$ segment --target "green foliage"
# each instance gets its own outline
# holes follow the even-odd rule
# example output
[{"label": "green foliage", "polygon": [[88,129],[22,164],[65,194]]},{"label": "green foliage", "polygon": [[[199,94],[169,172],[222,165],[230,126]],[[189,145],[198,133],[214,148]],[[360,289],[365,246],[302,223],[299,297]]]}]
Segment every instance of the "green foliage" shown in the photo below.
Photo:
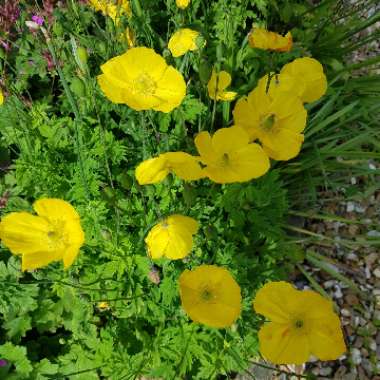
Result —
[{"label": "green foliage", "polygon": [[[308,2],[248,0],[193,1],[186,11],[178,11],[173,0],[159,1],[132,1],[134,16],[116,25],[87,5],[74,1],[54,10],[54,24],[49,26],[50,42],[59,64],[51,66],[51,52],[41,31],[31,32],[24,26],[33,8],[24,4],[17,26],[21,32],[13,37],[13,50],[2,55],[0,70],[7,101],[0,108],[0,191],[2,212],[31,211],[34,200],[43,197],[56,197],[70,201],[79,211],[87,242],[72,267],[65,272],[60,263],[26,273],[20,271],[20,259],[2,247],[0,266],[0,357],[10,362],[0,377],[8,379],[48,379],[71,378],[87,380],[104,378],[118,380],[144,376],[167,379],[211,379],[246,370],[250,358],[258,356],[257,332],[261,322],[252,311],[252,295],[267,281],[285,278],[304,257],[300,249],[285,232],[289,207],[301,208],[315,204],[320,187],[336,190],[347,176],[359,173],[372,178],[376,172],[368,168],[368,159],[378,158],[376,99],[379,89],[379,77],[353,78],[343,59],[355,46],[346,37],[375,22],[376,14],[364,23],[353,9],[351,15],[341,9],[342,23],[335,12],[335,1],[325,1],[313,8]],[[324,99],[309,106],[309,122],[302,154],[291,162],[273,164],[271,171],[259,179],[244,184],[218,185],[208,181],[184,182],[170,176],[161,184],[139,187],[134,177],[134,169],[141,160],[169,151],[180,150],[195,154],[193,137],[202,130],[212,131],[232,123],[230,104],[214,103],[208,98],[206,86],[213,65],[231,72],[233,90],[243,96],[253,88],[260,76],[295,58],[310,53],[325,63],[330,83],[329,90]],[[187,95],[180,107],[170,113],[136,112],[126,106],[113,104],[104,97],[95,82],[102,63],[127,49],[127,44],[118,38],[127,25],[133,29],[139,45],[152,47],[164,55],[169,63],[181,70],[188,83]],[[244,302],[241,318],[229,329],[218,330],[191,323],[180,306],[177,281],[180,273],[203,263],[227,266],[241,287]],[[183,261],[173,262],[163,259],[153,263],[146,255],[144,239],[150,228],[161,218],[172,213],[182,213],[198,220],[200,225],[192,254]],[[292,52],[279,55],[255,51],[247,46],[247,35],[253,24],[266,26],[279,32],[291,30],[297,42]],[[170,35],[182,25],[198,29],[207,43],[203,49],[180,58],[172,58],[166,47]],[[364,1],[362,11],[371,5]],[[139,2],[144,14],[139,16]],[[104,310],[100,302],[108,302]]]}]

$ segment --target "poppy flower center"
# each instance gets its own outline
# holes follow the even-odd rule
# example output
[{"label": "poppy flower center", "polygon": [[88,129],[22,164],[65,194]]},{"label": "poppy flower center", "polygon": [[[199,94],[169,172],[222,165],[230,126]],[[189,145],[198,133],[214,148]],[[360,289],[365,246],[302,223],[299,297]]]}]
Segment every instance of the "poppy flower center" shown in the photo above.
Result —
[{"label": "poppy flower center", "polygon": [[204,287],[201,292],[201,299],[204,301],[208,302],[214,299],[215,297],[215,296],[212,290],[207,287]]},{"label": "poppy flower center", "polygon": [[298,329],[300,329],[304,326],[304,322],[301,320],[296,320],[294,323],[294,327]]},{"label": "poppy flower center", "polygon": [[260,124],[263,129],[267,131],[271,130],[273,126],[275,123],[275,114],[271,114],[262,118]]},{"label": "poppy flower center", "polygon": [[141,94],[146,96],[153,95],[155,91],[157,86],[156,83],[149,74],[144,73],[139,76],[133,81],[132,90],[135,93]]},{"label": "poppy flower center", "polygon": [[229,163],[229,159],[230,161],[229,155],[226,153],[224,153],[222,157],[223,166],[227,166]]},{"label": "poppy flower center", "polygon": [[66,244],[66,240],[64,232],[64,222],[60,221],[55,221],[57,222],[51,222],[49,231],[47,233],[48,240],[49,242],[49,246],[53,249],[58,249],[62,248]]}]

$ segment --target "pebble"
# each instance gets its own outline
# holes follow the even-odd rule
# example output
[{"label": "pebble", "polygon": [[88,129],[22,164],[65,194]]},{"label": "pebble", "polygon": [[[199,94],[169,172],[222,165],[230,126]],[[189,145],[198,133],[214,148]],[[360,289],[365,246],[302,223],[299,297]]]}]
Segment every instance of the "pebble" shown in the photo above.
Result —
[{"label": "pebble", "polygon": [[357,261],[359,260],[357,255],[355,253],[351,252],[345,257],[349,260],[352,261]]},{"label": "pebble", "polygon": [[329,376],[332,372],[332,368],[330,367],[322,367],[319,371],[319,375],[324,376]]},{"label": "pebble", "polygon": [[341,287],[336,286],[335,289],[336,289],[334,293],[334,298],[342,298],[343,296],[343,294],[340,288]]},{"label": "pebble", "polygon": [[367,349],[363,348],[362,347],[360,351],[363,358],[364,357],[368,357],[369,355],[369,353]]},{"label": "pebble", "polygon": [[341,309],[341,315],[345,317],[349,317],[351,316],[351,312],[349,310],[345,309]]},{"label": "pebble", "polygon": [[[372,252],[372,253],[365,257],[365,262],[368,267],[372,267],[373,264],[378,260],[379,260],[379,257],[377,253]],[[379,234],[380,236],[380,233]]]},{"label": "pebble", "polygon": [[334,286],[336,282],[335,280],[328,280],[330,281],[325,281],[324,284],[324,288],[327,289],[328,289]]},{"label": "pebble", "polygon": [[377,350],[377,345],[375,340],[374,339],[370,339],[369,342],[368,346],[370,350],[375,351]]},{"label": "pebble", "polygon": [[358,365],[360,364],[362,360],[361,351],[357,348],[352,348],[351,353],[351,358],[354,365]]},{"label": "pebble", "polygon": [[350,306],[357,305],[359,304],[359,300],[357,296],[353,294],[350,294],[346,295],[345,299],[346,301]]},{"label": "pebble", "polygon": [[379,267],[377,268],[373,271],[373,274],[378,278],[380,278],[380,267]]},{"label": "pebble", "polygon": [[363,359],[362,362],[362,366],[368,375],[371,375],[373,371],[373,367],[371,363],[368,359]]},{"label": "pebble", "polygon": [[334,375],[334,379],[342,379],[343,375],[346,373],[347,369],[345,366],[340,366],[337,371],[336,371]]},{"label": "pebble", "polygon": [[358,367],[358,380],[369,380],[365,373],[364,369],[362,367]]},{"label": "pebble", "polygon": [[363,338],[359,336],[360,337],[357,337],[356,341],[355,339],[354,347],[359,348],[361,348],[363,346],[364,340]]},{"label": "pebble", "polygon": [[375,230],[371,230],[367,232],[367,236],[370,237],[380,237],[380,231]]},{"label": "pebble", "polygon": [[349,212],[353,212],[355,209],[355,204],[352,202],[347,202],[346,207],[346,211]]},{"label": "pebble", "polygon": [[358,213],[364,213],[366,211],[366,207],[359,205],[355,205],[355,211]]}]

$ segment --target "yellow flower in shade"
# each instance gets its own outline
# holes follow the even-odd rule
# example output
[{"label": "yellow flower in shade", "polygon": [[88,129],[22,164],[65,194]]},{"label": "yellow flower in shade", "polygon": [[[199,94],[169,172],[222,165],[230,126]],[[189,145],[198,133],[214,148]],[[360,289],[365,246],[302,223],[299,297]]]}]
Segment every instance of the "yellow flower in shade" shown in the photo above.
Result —
[{"label": "yellow flower in shade", "polygon": [[198,225],[197,221],[189,217],[181,215],[171,215],[163,220],[152,228],[145,239],[149,256],[153,259],[157,259],[164,257],[174,260],[183,258],[189,254],[192,249],[193,243],[192,235],[194,235],[198,230]]},{"label": "yellow flower in shade", "polygon": [[235,124],[243,128],[248,132],[251,141],[258,139],[262,144],[265,151],[271,158],[278,160],[288,160],[298,155],[300,151],[304,138],[302,133],[306,125],[307,113],[300,99],[294,94],[287,92],[273,92],[267,93],[264,86],[259,84],[259,86],[249,93],[248,97],[245,97],[238,100],[233,111],[234,120]]},{"label": "yellow flower in shade", "polygon": [[314,58],[305,57],[296,59],[288,64],[284,65],[280,73],[280,82],[281,80],[281,76],[289,76],[293,78],[295,82],[300,83],[297,94],[303,102],[309,103],[317,100],[324,95],[327,89],[327,80],[323,70],[323,66]]},{"label": "yellow flower in shade", "polygon": [[200,32],[187,28],[183,28],[175,32],[169,40],[168,47],[173,56],[174,57],[178,57],[183,55],[189,51],[193,51],[199,49],[196,42]]},{"label": "yellow flower in shade", "polygon": [[208,83],[208,93],[210,98],[212,99],[226,101],[232,101],[236,97],[237,93],[230,91],[223,91],[231,84],[231,75],[225,71],[221,71],[217,74],[213,69],[212,75]]},{"label": "yellow flower in shade", "polygon": [[103,301],[104,302],[99,302],[97,306],[100,311],[104,311],[108,309],[109,309],[109,304],[107,302]]},{"label": "yellow flower in shade", "polygon": [[263,175],[269,170],[270,164],[267,156],[261,147],[257,144],[249,144],[249,136],[243,129],[235,126],[236,127],[223,128],[216,131],[212,138],[208,132],[202,132],[197,135],[195,139],[195,144],[200,155],[200,160],[206,167],[203,169],[206,175],[213,181],[219,183],[245,182]]},{"label": "yellow flower in shade", "polygon": [[196,267],[193,271],[186,270],[181,274],[179,279],[180,295],[183,308],[191,319],[195,322],[201,323],[211,327],[222,328],[230,326],[236,321],[240,314],[241,310],[241,293],[240,288],[227,269],[213,265],[203,265]]},{"label": "yellow flower in shade", "polygon": [[66,201],[59,199],[40,199],[33,204],[33,207],[38,216],[25,212],[13,212],[3,217],[0,223],[0,238],[5,246],[14,254],[22,256],[22,270],[29,270],[39,268],[45,266],[54,261],[62,260],[65,268],[69,267],[73,262],[78,254],[80,248],[84,242],[84,234],[80,224],[80,219],[78,214],[74,208]]},{"label": "yellow flower in shade", "polygon": [[187,181],[200,179],[206,177],[199,163],[199,157],[195,157],[183,152],[166,152],[168,153],[161,154],[157,157],[146,160],[139,164],[136,169],[135,174],[136,178],[140,185],[153,184],[162,181],[171,172],[178,176],[180,178]]},{"label": "yellow flower in shade", "polygon": [[332,302],[313,291],[308,290],[302,291],[296,290],[291,284],[284,282],[270,282],[258,291],[253,302],[254,311],[268,318],[270,322],[265,323],[261,328],[258,335],[259,339],[260,350],[264,358],[276,364],[301,364],[307,361],[312,354],[322,360],[334,360],[340,357],[346,350],[345,344],[338,316],[334,313]]},{"label": "yellow flower in shade", "polygon": [[132,14],[131,8],[128,0],[89,0],[89,4],[96,10],[94,11],[99,11],[103,13],[103,15],[108,16],[113,20],[115,24],[118,24],[121,16],[126,14],[129,18]]},{"label": "yellow flower in shade", "polygon": [[101,66],[102,74],[97,77],[99,85],[106,97],[114,103],[125,104],[138,111],[151,109],[168,113],[181,104],[182,101],[186,94],[186,85],[182,74],[173,67],[167,65],[165,60],[152,49],[144,47],[135,47],[122,54],[111,59]]},{"label": "yellow flower in shade", "polygon": [[133,48],[136,44],[135,34],[134,34],[133,30],[129,27],[127,27],[124,32],[119,35],[119,41],[125,41],[127,44],[129,48]]},{"label": "yellow flower in shade", "polygon": [[268,31],[266,29],[258,28],[253,28],[248,37],[248,42],[251,47],[266,50],[272,50],[282,52],[286,52],[292,50],[292,36],[289,31],[284,37],[274,32]]},{"label": "yellow flower in shade", "polygon": [[0,104],[1,106],[4,102],[4,98],[1,88],[0,90]]},{"label": "yellow flower in shade", "polygon": [[183,9],[187,8],[189,6],[190,2],[190,0],[176,0],[176,4],[178,8]]}]

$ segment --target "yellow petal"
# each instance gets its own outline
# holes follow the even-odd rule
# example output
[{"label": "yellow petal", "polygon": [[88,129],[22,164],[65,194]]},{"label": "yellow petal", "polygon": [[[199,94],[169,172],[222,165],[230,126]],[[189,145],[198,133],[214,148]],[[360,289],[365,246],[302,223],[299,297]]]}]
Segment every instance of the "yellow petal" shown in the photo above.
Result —
[{"label": "yellow petal", "polygon": [[237,95],[237,93],[235,92],[229,91],[225,91],[219,94],[219,96],[220,100],[225,101],[230,101],[234,100]]},{"label": "yellow petal", "polygon": [[[285,127],[296,132],[302,132],[306,125],[307,112],[303,105],[301,101],[298,97],[288,93],[279,93],[273,100],[271,107],[272,111],[273,111],[278,119],[287,119],[291,118],[289,124]],[[295,124],[294,126],[291,124]]]},{"label": "yellow petal", "polygon": [[193,242],[192,235],[196,233],[198,229],[198,225],[197,221],[192,218],[181,215],[175,214],[166,218],[165,222],[168,224],[169,242],[165,252],[165,256],[171,259],[179,259],[183,258],[189,254],[192,249]]},{"label": "yellow petal", "polygon": [[312,354],[319,358],[321,360],[337,360],[346,350],[346,348],[339,319],[331,310],[330,313],[326,314],[320,319],[314,321],[310,330],[309,340]]},{"label": "yellow petal", "polygon": [[48,238],[48,233],[50,229],[50,226],[47,220],[41,217],[32,215],[25,212],[15,212],[9,214],[2,218],[0,225],[0,238],[5,246],[14,254],[28,254],[36,252],[52,251]]},{"label": "yellow petal", "polygon": [[327,89],[327,82],[326,77],[323,71],[323,66],[315,59],[308,57],[302,57],[304,58],[299,58],[287,64],[282,68],[281,73],[289,75],[295,78],[295,80],[304,84],[304,89],[300,96],[303,102],[312,102],[317,100],[324,95]]},{"label": "yellow petal", "polygon": [[196,136],[194,141],[197,149],[201,157],[202,162],[205,163],[210,163],[217,160],[218,156],[216,152],[213,147],[212,140],[210,134],[207,132],[203,131]]},{"label": "yellow petal", "polygon": [[290,315],[298,310],[298,300],[297,302],[298,292],[291,284],[281,281],[279,282],[270,282],[266,284],[257,292],[253,302],[254,310],[258,313],[263,315],[272,321],[281,324],[287,324],[290,320]]},{"label": "yellow petal", "polygon": [[182,75],[179,71],[172,67],[168,66],[163,75],[158,81],[156,90],[154,96],[158,98],[160,101],[159,105],[154,108],[155,110],[160,111],[167,113],[171,111],[182,103],[183,100],[186,95],[186,84],[184,79]]},{"label": "yellow petal", "polygon": [[62,251],[42,251],[40,252],[35,252],[22,255],[22,271],[28,270],[32,270],[43,267],[49,264],[54,261],[62,260]]},{"label": "yellow petal", "polygon": [[264,29],[260,28],[254,28],[251,32],[248,37],[249,45],[254,48],[257,48],[267,50],[271,50],[283,52],[290,51],[292,47],[292,36],[289,31],[284,37],[276,33],[268,31]]},{"label": "yellow petal", "polygon": [[310,346],[308,340],[307,335],[303,334],[298,334],[293,331],[289,325],[271,322],[263,325],[258,334],[260,351],[264,358],[275,364],[303,364],[310,358]]},{"label": "yellow petal", "polygon": [[175,214],[168,217],[153,227],[148,234],[145,240],[148,247],[149,255],[154,259],[164,256],[170,259],[180,259],[188,255],[192,248],[192,235],[198,230],[198,223],[193,219],[189,217]]},{"label": "yellow petal", "polygon": [[[179,280],[181,301],[184,309],[189,316],[193,321],[205,324],[211,327],[222,328],[227,327],[234,323],[239,316],[241,311],[241,297],[240,288],[229,272],[224,268],[211,265],[202,265],[191,271],[185,270],[180,276]],[[207,287],[210,297],[209,299],[204,299],[203,292]]]},{"label": "yellow petal", "polygon": [[2,92],[0,88],[0,104],[1,106],[4,102],[4,97]]},{"label": "yellow petal", "polygon": [[112,101],[113,103],[120,104],[125,103],[125,90],[122,88],[115,85],[110,81],[108,81],[106,76],[103,74],[98,76],[97,77],[97,81],[102,91],[108,99]]},{"label": "yellow petal", "polygon": [[231,155],[231,166],[235,171],[238,178],[238,182],[243,182],[248,181],[254,178],[257,178],[265,174],[270,168],[270,163],[269,159],[267,155],[264,151],[262,147],[257,144],[250,144],[245,147],[239,150],[235,153]]},{"label": "yellow petal", "polygon": [[192,180],[196,180],[206,177],[199,163],[199,158],[195,157],[183,152],[169,152],[161,155],[163,157],[164,157],[167,163],[167,168],[180,178],[188,181]]},{"label": "yellow petal", "polygon": [[165,250],[165,256],[170,259],[174,260],[183,258],[187,256],[190,252],[192,248],[193,243],[191,234],[184,231],[176,226],[173,226],[168,228],[169,238],[168,244]]},{"label": "yellow petal", "polygon": [[191,51],[198,49],[196,42],[199,32],[188,28],[183,28],[176,31],[170,39],[168,45],[168,47],[174,57],[178,57],[184,55],[186,52]]},{"label": "yellow petal", "polygon": [[249,137],[247,133],[241,128],[235,126],[235,127],[226,128],[222,128],[216,131],[212,138],[212,146],[216,152],[222,155],[225,153],[227,153],[238,150],[247,145],[249,141]]},{"label": "yellow petal", "polygon": [[[134,79],[138,77],[143,73],[149,74],[154,80],[158,81],[164,74],[167,67],[165,59],[160,55],[156,53],[153,49],[145,47],[137,47],[130,49],[118,57],[117,65],[122,66],[127,73],[127,77]],[[103,68],[103,64],[102,69],[103,73],[104,72]]]},{"label": "yellow petal", "polygon": [[199,226],[198,222],[194,219],[190,217],[182,215],[177,214],[173,214],[167,218],[167,223],[170,225],[175,225],[180,228],[184,229],[186,231],[190,234],[195,234],[198,230]]},{"label": "yellow petal", "polygon": [[225,88],[229,86],[231,82],[231,77],[229,73],[224,71],[217,73],[213,69],[212,74],[207,86],[208,88],[208,93],[210,98],[218,100],[230,101],[235,98],[236,94],[235,92],[224,92]]},{"label": "yellow petal", "polygon": [[33,203],[33,207],[38,215],[44,217],[49,220],[79,220],[79,215],[71,204],[61,199],[49,198],[43,198],[45,199],[40,199]]},{"label": "yellow petal", "polygon": [[268,156],[276,160],[282,160],[286,161],[291,159],[297,156],[301,149],[302,144],[304,140],[304,135],[296,133],[287,129],[283,128],[274,134],[268,134],[262,138],[263,146],[264,151],[266,152]]},{"label": "yellow petal", "polygon": [[252,107],[250,103],[247,98],[240,98],[237,102],[234,108],[233,113],[234,121],[236,125],[244,129],[248,134],[251,142],[257,138],[259,130],[259,115],[256,107]]},{"label": "yellow petal", "polygon": [[176,4],[178,8],[183,9],[187,8],[190,2],[190,0],[176,0]]},{"label": "yellow petal", "polygon": [[159,223],[152,228],[145,239],[145,243],[146,243],[148,248],[148,252],[152,259],[158,259],[164,256],[169,242],[169,233],[167,229],[162,227],[162,223]]},{"label": "yellow petal", "polygon": [[135,175],[137,180],[140,185],[152,184],[157,183],[163,180],[167,176],[169,172],[166,166],[167,164],[166,160],[161,156],[149,159],[144,161],[138,165],[135,171]]}]

